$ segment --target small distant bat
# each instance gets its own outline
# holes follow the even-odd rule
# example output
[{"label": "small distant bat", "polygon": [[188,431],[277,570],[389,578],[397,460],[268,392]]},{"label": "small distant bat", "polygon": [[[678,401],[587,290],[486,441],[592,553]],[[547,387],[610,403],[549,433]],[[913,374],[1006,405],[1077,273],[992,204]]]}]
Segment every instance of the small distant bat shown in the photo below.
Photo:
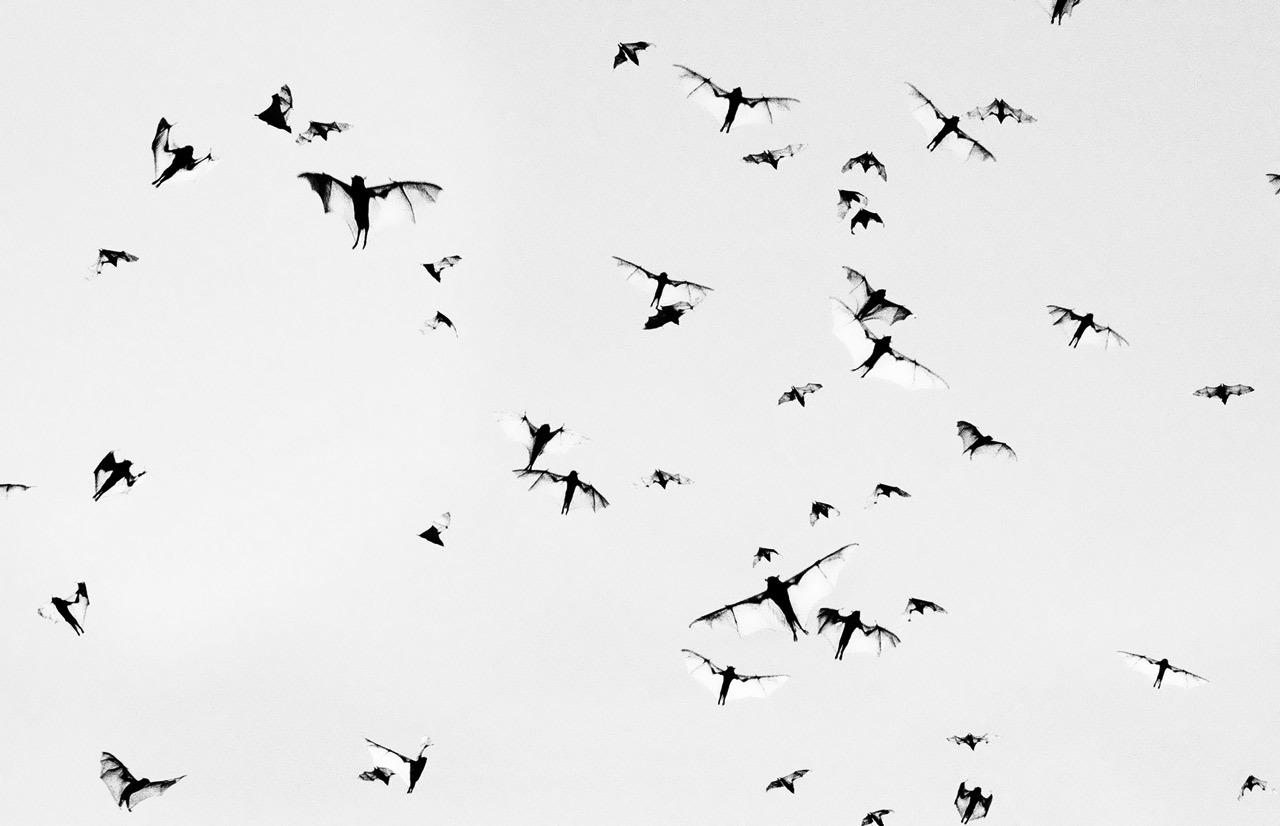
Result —
[{"label": "small distant bat", "polygon": [[644,330],[651,330],[660,328],[668,324],[674,324],[679,325],[681,317],[695,306],[688,302],[677,302],[672,304],[661,305],[655,314],[648,318],[644,326]]},{"label": "small distant bat", "polygon": [[861,371],[861,377],[871,376],[889,381],[908,389],[946,389],[950,386],[937,374],[917,361],[894,349],[891,335],[876,336],[849,306],[839,299],[831,298],[830,302],[833,318],[833,332],[844,344],[854,358],[862,360],[852,371]]},{"label": "small distant bat", "polygon": [[846,561],[845,555],[855,544],[842,547],[811,564],[792,577],[784,580],[774,576],[767,577],[764,591],[711,612],[695,619],[689,626],[704,623],[712,627],[721,622],[731,623],[741,637],[765,629],[784,628],[793,634],[793,640],[797,641],[800,633],[809,634],[800,621],[801,616],[807,615],[817,602],[833,591],[838,576]]},{"label": "small distant bat", "polygon": [[861,322],[878,321],[891,325],[912,316],[912,312],[904,306],[888,300],[884,289],[874,289],[861,273],[845,266],[846,277],[851,286],[852,301],[854,317]]},{"label": "small distant bat", "polygon": [[1111,328],[1097,324],[1092,313],[1081,315],[1071,309],[1054,305],[1047,305],[1050,315],[1056,316],[1053,322],[1053,326],[1069,323],[1077,325],[1067,346],[1076,348],[1086,332],[1092,331],[1101,335],[1104,349],[1108,348],[1113,341],[1119,345],[1127,345],[1128,341]]},{"label": "small distant bat", "polygon": [[916,598],[908,598],[907,606],[905,612],[909,622],[911,619],[911,615],[916,613],[923,615],[926,611],[930,612],[947,613],[946,609],[935,603],[927,600]]},{"label": "small distant bat", "polygon": [[1175,686],[1186,688],[1194,687],[1209,681],[1205,678],[1181,668],[1171,665],[1167,659],[1156,660],[1148,656],[1119,650],[1131,667],[1149,675],[1154,673],[1155,677],[1153,687],[1159,690],[1166,678],[1170,679]]},{"label": "small distant bat", "polygon": [[1249,775],[1241,786],[1238,799],[1242,799],[1246,792],[1256,789],[1267,791],[1267,782],[1260,779],[1253,775]]},{"label": "small distant bat", "polygon": [[434,317],[425,321],[422,332],[435,331],[442,325],[450,329],[458,338],[458,333],[454,324],[450,318],[438,310]]},{"label": "small distant bat", "polygon": [[991,735],[984,734],[980,736],[968,733],[962,736],[952,736],[945,739],[958,745],[968,746],[972,751],[976,751],[976,745],[983,743],[989,743]]},{"label": "small distant bat", "polygon": [[989,105],[976,108],[967,113],[968,117],[983,120],[991,115],[995,117],[1001,125],[1006,118],[1011,118],[1018,123],[1031,123],[1036,122],[1036,118],[1022,110],[1010,106],[1002,99],[997,98]]},{"label": "small distant bat", "polygon": [[131,488],[146,471],[132,472],[133,462],[129,460],[117,461],[114,455],[114,451],[110,451],[98,464],[94,470],[94,476],[95,492],[93,498],[95,502],[122,480]]},{"label": "small distant bat", "polygon": [[841,172],[848,172],[856,166],[861,167],[864,173],[874,169],[880,176],[883,180],[887,181],[887,173],[884,164],[880,162],[872,152],[865,152],[860,155],[849,159],[842,168]]},{"label": "small distant bat", "polygon": [[689,673],[697,680],[718,695],[717,704],[723,706],[726,702],[749,697],[764,698],[789,679],[788,675],[745,675],[737,673],[734,666],[719,667],[710,660],[689,649],[682,649]]},{"label": "small distant bat", "polygon": [[293,133],[288,123],[288,118],[293,106],[292,94],[288,86],[284,85],[277,94],[272,95],[271,104],[264,110],[255,116],[269,125],[286,132]]},{"label": "small distant bat", "polygon": [[296,141],[297,144],[309,143],[316,138],[327,141],[329,133],[342,133],[353,128],[350,124],[335,122],[322,122],[310,121],[307,129],[298,134]]},{"label": "small distant bat", "polygon": [[1220,384],[1216,386],[1207,386],[1196,391],[1192,395],[1210,398],[1219,398],[1225,406],[1230,396],[1243,395],[1254,391],[1253,387],[1239,384],[1233,385]]},{"label": "small distant bat", "polygon": [[656,468],[653,473],[643,477],[640,483],[647,487],[657,485],[665,490],[669,484],[682,485],[692,484],[693,480],[678,474],[670,473]]},{"label": "small distant bat", "polygon": [[862,193],[856,191],[837,189],[838,194],[837,217],[844,220],[854,203],[861,205],[867,205],[869,202],[868,198]]},{"label": "small distant bat", "polygon": [[109,265],[113,267],[118,267],[119,262],[123,261],[129,263],[136,262],[140,260],[137,256],[122,250],[117,250],[99,249],[96,264],[94,268],[94,273],[100,275],[103,267]]},{"label": "small distant bat", "polygon": [[613,61],[613,69],[628,61],[640,66],[637,53],[655,45],[647,42],[640,41],[629,43],[618,43],[618,51]]},{"label": "small distant bat", "polygon": [[861,823],[861,826],[884,826],[883,816],[892,812],[894,810],[885,809],[881,809],[866,813]]},{"label": "small distant bat", "polygon": [[354,238],[353,250],[359,245],[362,232],[364,237],[363,246],[366,248],[371,224],[387,222],[395,218],[406,218],[416,223],[416,210],[427,204],[435,203],[443,187],[431,183],[412,181],[396,181],[367,188],[364,177],[354,175],[349,185],[325,173],[304,172],[297,176],[306,181],[320,198],[325,213],[337,212],[349,226]]},{"label": "small distant bat", "polygon": [[713,288],[687,281],[673,279],[664,271],[655,274],[643,267],[628,260],[613,256],[618,266],[627,267],[633,271],[626,276],[629,281],[638,274],[655,282],[655,290],[650,303],[651,307],[656,308],[660,307],[662,296],[668,287],[677,292],[683,301],[691,305],[695,305],[702,301]]},{"label": "small distant bat", "polygon": [[815,383],[809,383],[803,386],[793,386],[779,397],[777,404],[779,405],[792,401],[796,402],[802,407],[806,406],[805,396],[821,389],[823,385]]},{"label": "small distant bat", "polygon": [[374,782],[379,781],[389,786],[390,778],[397,773],[380,767],[375,767],[374,769],[360,773],[357,777],[362,780]]},{"label": "small distant bat", "polygon": [[534,478],[529,490],[545,484],[565,484],[561,513],[565,515],[572,509],[578,507],[590,507],[593,512],[609,507],[609,501],[593,486],[580,480],[576,469],[564,476],[547,470],[528,469],[515,470],[520,478],[530,477]]},{"label": "small distant bat", "polygon": [[791,793],[795,793],[794,783],[798,779],[802,777],[811,770],[806,769],[801,769],[771,781],[766,787],[766,792],[775,788],[784,788]]},{"label": "small distant bat", "polygon": [[767,150],[743,156],[742,160],[747,163],[760,164],[767,164],[776,170],[781,159],[794,156],[798,151],[804,148],[805,144],[792,144],[782,148]]},{"label": "small distant bat", "polygon": [[890,499],[895,495],[904,498],[910,498],[912,494],[899,487],[883,483],[877,483],[874,488],[869,501],[869,505],[873,505],[877,503],[880,498]]},{"label": "small distant bat", "polygon": [[856,234],[855,230],[859,226],[868,229],[871,222],[875,222],[884,227],[884,223],[879,214],[868,210],[864,208],[859,208],[858,212],[854,214],[850,222],[850,234]]},{"label": "small distant bat", "polygon": [[813,501],[811,505],[809,520],[811,527],[816,525],[817,521],[821,518],[832,518],[832,516],[839,517],[841,512],[833,506],[829,504],[818,501]]},{"label": "small distant bat", "polygon": [[451,525],[451,516],[449,512],[445,512],[427,529],[423,532],[419,534],[419,537],[444,548],[444,544],[441,533]]},{"label": "small distant bat", "polygon": [[133,807],[142,801],[162,794],[186,775],[160,781],[151,781],[146,778],[136,779],[122,763],[110,753],[103,752],[100,761],[100,777],[109,790],[113,800],[120,806],[131,812]]},{"label": "small distant bat", "polygon": [[528,451],[528,461],[524,470],[531,470],[533,465],[545,450],[556,455],[589,440],[585,437],[565,429],[563,425],[553,430],[547,422],[536,426],[525,414],[519,416],[509,413],[501,413],[496,416],[498,422],[509,437],[525,444]]},{"label": "small distant bat", "polygon": [[981,786],[970,789],[966,789],[966,784],[962,782],[957,793],[954,803],[961,817],[962,825],[973,819],[979,819],[986,816],[992,804],[993,795],[982,796]]},{"label": "small distant bat", "polygon": [[1081,0],[1054,0],[1051,12],[1051,25],[1056,24],[1061,25],[1063,18],[1071,13]]},{"label": "small distant bat", "polygon": [[10,494],[15,491],[22,492],[30,490],[33,486],[24,484],[12,483],[4,483],[0,485],[0,495],[7,499]]},{"label": "small distant bat", "polygon": [[[427,762],[425,755],[426,749],[432,745],[430,738],[423,738],[418,754],[414,759],[380,745],[366,738],[367,749],[374,765],[373,771],[361,773],[360,780],[381,780],[389,785],[379,774],[384,773],[389,776],[394,776],[407,784],[407,793],[412,793],[424,770]],[[407,775],[396,771],[406,767],[408,771]]]},{"label": "small distant bat", "polygon": [[771,562],[778,553],[775,549],[759,547],[753,556],[752,568],[754,568],[760,561]]},{"label": "small distant bat", "polygon": [[957,422],[958,434],[962,441],[962,455],[968,455],[971,460],[978,455],[1017,460],[1016,452],[1006,443],[995,440],[991,437],[982,433],[972,424],[962,420]]},{"label": "small distant bat", "polygon": [[755,114],[762,116],[748,119],[744,115],[743,122],[750,120],[756,121],[766,119],[769,123],[773,123],[773,109],[788,110],[792,104],[800,102],[796,98],[771,96],[751,97],[745,96],[739,86],[728,92],[706,77],[682,65],[675,64],[676,68],[681,69],[681,78],[697,82],[686,97],[701,93],[700,98],[705,103],[713,103],[717,98],[726,101],[727,107],[723,123],[719,131],[728,133],[740,113],[740,109],[743,105],[754,111],[758,105],[764,108]]},{"label": "small distant bat", "polygon": [[434,263],[424,263],[422,265],[427,271],[437,282],[441,282],[441,278],[443,270],[452,267],[461,260],[461,256],[453,255],[441,259]]},{"label": "small distant bat", "polygon": [[151,184],[157,188],[180,172],[193,170],[201,163],[213,160],[211,153],[199,159],[195,158],[193,146],[172,146],[169,140],[172,124],[162,117],[158,124],[151,146],[156,177]]},{"label": "small distant bat", "polygon": [[[959,128],[959,116],[947,116],[912,84],[908,83],[911,96],[917,103],[914,110],[918,118],[925,126],[932,128],[933,123],[930,116],[943,124],[928,144],[929,151],[933,151],[945,142],[948,147],[959,153],[964,153],[967,159],[977,158],[981,160],[995,161],[995,157],[983,145]],[[969,146],[966,151],[962,144],[967,142]]]},{"label": "small distant bat", "polygon": [[835,659],[842,660],[845,653],[852,643],[854,652],[868,652],[873,651],[879,656],[886,644],[890,647],[895,647],[902,641],[896,634],[876,624],[866,625],[861,621],[861,612],[856,610],[847,615],[840,613],[836,608],[820,608],[817,614],[819,622],[818,633],[828,639],[835,649]]},{"label": "small distant bat", "polygon": [[86,583],[80,582],[73,598],[65,599],[55,596],[51,598],[50,604],[38,609],[39,615],[53,622],[63,622],[70,626],[77,636],[83,635],[84,631],[83,625],[89,604]]}]

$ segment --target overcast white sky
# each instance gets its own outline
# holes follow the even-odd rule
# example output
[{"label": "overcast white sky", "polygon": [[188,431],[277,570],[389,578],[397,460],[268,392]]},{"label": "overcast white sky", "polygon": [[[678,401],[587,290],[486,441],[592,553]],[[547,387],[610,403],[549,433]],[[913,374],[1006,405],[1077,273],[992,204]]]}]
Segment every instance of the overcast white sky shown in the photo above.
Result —
[{"label": "overcast white sky", "polygon": [[[0,213],[0,480],[37,486],[0,502],[4,818],[11,823],[318,824],[848,824],[883,806],[893,826],[953,822],[952,795],[962,779],[995,794],[990,824],[1265,823],[1280,815],[1280,794],[1234,799],[1246,774],[1280,782],[1275,538],[1279,201],[1263,175],[1280,170],[1276,4],[1085,0],[1059,28],[1038,0],[636,3],[74,3],[9,8],[0,60],[5,106]],[[686,627],[691,620],[852,541],[859,543],[830,602],[900,633],[899,649],[835,662],[822,640]],[[917,315],[894,328],[894,345],[944,376],[952,390],[914,393],[848,372],[854,363],[832,332],[827,297],[845,295],[842,264],[857,268]],[[297,173],[433,181],[445,190],[416,224],[386,229],[358,252]],[[572,428],[592,441],[545,465],[595,483],[613,506],[560,516],[557,499],[512,477],[524,456],[491,420],[502,409]],[[971,124],[996,164],[933,153],[908,107],[907,80],[955,114],[1002,97],[1040,121]],[[720,121],[688,99],[673,63],[685,64],[729,88],[802,100],[773,124],[717,133]],[[647,301],[611,255],[716,288],[679,326],[646,332]],[[682,647],[750,672],[792,675],[772,697],[723,706],[684,671]],[[437,742],[416,793],[360,782],[366,737],[407,752],[426,734]],[[153,189],[149,143],[160,116],[174,124],[173,139],[219,158],[198,180]],[[97,770],[104,749],[141,776],[187,778],[130,815],[115,812]],[[345,120],[354,130],[306,147],[253,118],[283,82],[294,90],[293,122]],[[1089,310],[1133,343],[1122,350],[1068,349],[1045,304]],[[1162,655],[1212,681],[1194,691],[1154,690],[1115,650]],[[93,465],[111,448],[149,471],[132,491],[91,502]],[[35,615],[50,595],[69,596],[81,580],[93,599],[83,638]],[[1016,465],[962,458],[955,420],[967,419],[1019,451]],[[835,216],[836,187],[864,191],[886,223],[853,236]],[[142,259],[85,280],[98,247],[125,248]],[[1258,392],[1223,405],[1190,394],[1217,382],[1253,384]],[[775,171],[739,157],[795,142],[807,147]],[[658,467],[696,480],[666,491],[631,486]],[[839,167],[869,149],[888,165],[888,181]],[[621,40],[654,42],[637,66],[610,67]],[[444,510],[454,514],[443,550],[416,537]],[[899,484],[914,496],[862,509],[875,482]],[[950,612],[904,622],[907,596],[936,600]],[[822,382],[806,408],[774,403],[785,388]],[[771,778],[809,767],[794,796],[763,789]],[[943,739],[970,731],[1000,735],[974,754]],[[418,265],[454,253],[464,259],[437,284]],[[456,321],[460,337],[418,330],[439,309]],[[832,502],[844,515],[808,526],[811,500]],[[760,544],[782,551],[774,566],[749,566]]]}]

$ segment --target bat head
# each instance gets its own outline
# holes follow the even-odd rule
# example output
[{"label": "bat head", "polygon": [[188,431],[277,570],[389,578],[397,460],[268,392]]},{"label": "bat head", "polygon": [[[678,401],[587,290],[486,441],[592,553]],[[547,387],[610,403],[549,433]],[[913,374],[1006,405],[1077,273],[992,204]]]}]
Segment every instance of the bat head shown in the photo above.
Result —
[{"label": "bat head", "polygon": [[352,177],[352,185],[354,188],[361,189],[365,188],[365,180],[362,176],[356,175]]}]

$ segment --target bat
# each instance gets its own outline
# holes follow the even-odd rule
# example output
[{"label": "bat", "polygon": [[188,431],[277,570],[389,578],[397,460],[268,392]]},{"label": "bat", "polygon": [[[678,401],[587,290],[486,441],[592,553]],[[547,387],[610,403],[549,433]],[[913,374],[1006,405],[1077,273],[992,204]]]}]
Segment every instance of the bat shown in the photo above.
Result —
[{"label": "bat", "polygon": [[353,234],[353,250],[360,244],[360,237],[363,232],[366,247],[371,226],[375,223],[387,223],[397,218],[406,218],[416,223],[416,209],[424,205],[435,202],[443,188],[435,184],[415,181],[396,181],[367,188],[364,177],[354,175],[349,185],[325,173],[304,172],[297,176],[306,181],[320,198],[325,213],[336,212],[344,219]]},{"label": "bat", "polygon": [[747,163],[760,164],[767,164],[776,170],[781,159],[794,156],[798,151],[804,148],[805,144],[791,144],[781,148],[768,150],[743,156],[742,160]]},{"label": "bat", "polygon": [[438,310],[434,317],[425,321],[421,332],[435,331],[442,325],[450,329],[458,338],[458,333],[454,324],[450,318]]},{"label": "bat", "polygon": [[123,261],[127,263],[132,263],[140,260],[137,256],[122,250],[117,250],[99,249],[94,271],[94,275],[100,275],[103,267],[109,265],[113,267],[118,267],[119,262]]},{"label": "bat", "polygon": [[499,413],[496,419],[505,432],[511,439],[525,444],[528,451],[528,461],[524,470],[530,470],[535,462],[545,451],[555,454],[562,453],[589,440],[585,437],[565,429],[563,425],[554,429],[547,423],[536,425],[524,414],[519,416],[509,413]]},{"label": "bat", "polygon": [[885,809],[881,809],[866,813],[861,823],[861,826],[884,826],[883,816],[892,812],[894,810]]},{"label": "bat", "polygon": [[444,543],[441,534],[445,530],[451,525],[451,516],[449,512],[445,512],[427,529],[423,532],[419,534],[419,537],[439,546],[444,547]]},{"label": "bat", "polygon": [[958,745],[968,746],[972,751],[976,751],[976,745],[990,742],[990,738],[996,736],[986,734],[979,736],[968,733],[963,736],[952,736],[945,739]]},{"label": "bat", "polygon": [[1011,118],[1018,123],[1031,123],[1036,122],[1036,118],[1022,110],[1010,106],[1002,99],[996,98],[991,104],[976,108],[967,113],[968,117],[983,120],[991,115],[995,117],[1001,125],[1006,118]]},{"label": "bat", "polygon": [[672,304],[662,305],[655,314],[648,318],[644,326],[645,330],[657,329],[669,324],[679,325],[681,317],[695,306],[688,302],[677,302]]},{"label": "bat", "polygon": [[1241,786],[1238,799],[1242,799],[1246,792],[1256,789],[1267,791],[1267,782],[1260,779],[1253,775],[1249,775]]},{"label": "bat", "polygon": [[117,461],[114,455],[114,451],[110,451],[96,466],[93,473],[94,477],[95,492],[93,498],[95,502],[122,480],[131,488],[146,471],[132,472],[133,462],[129,460]]},{"label": "bat", "polygon": [[1054,0],[1053,6],[1051,10],[1051,25],[1056,24],[1061,25],[1063,18],[1071,13],[1081,0]]},{"label": "bat", "polygon": [[453,255],[441,259],[434,263],[424,263],[422,265],[426,270],[437,282],[441,282],[442,270],[452,267],[461,260],[461,256]]},{"label": "bat", "polygon": [[904,498],[910,498],[912,494],[899,487],[883,483],[877,483],[874,488],[869,501],[868,506],[874,505],[878,502],[880,498],[890,499],[894,495]]},{"label": "bat", "polygon": [[618,43],[618,51],[613,61],[613,68],[615,69],[627,61],[629,61],[636,65],[640,65],[639,62],[637,52],[654,46],[656,44],[640,41],[629,43]]},{"label": "bat", "polygon": [[884,227],[884,223],[879,214],[868,210],[864,208],[859,208],[858,212],[854,214],[850,222],[850,234],[855,234],[856,227],[861,226],[865,229],[869,229],[870,223],[874,221]]},{"label": "bat", "polygon": [[[546,470],[526,469],[513,471],[521,478],[530,477],[534,479],[529,490],[545,484],[565,484],[561,513],[565,516],[572,508],[583,507],[590,507],[593,512],[609,507],[609,501],[593,486],[580,480],[576,469],[565,476]],[[578,492],[582,493],[575,503],[575,496]]]},{"label": "bat", "polygon": [[669,484],[683,485],[692,484],[693,480],[680,475],[667,472],[656,468],[653,473],[647,476],[643,477],[639,483],[646,487],[657,485],[665,490]]},{"label": "bat", "polygon": [[873,153],[868,151],[849,159],[842,167],[842,172],[848,172],[856,166],[861,167],[865,174],[873,168],[879,174],[883,181],[887,181],[887,173],[884,164],[879,161]]},{"label": "bat", "polygon": [[831,298],[830,302],[833,318],[833,332],[844,344],[854,358],[862,360],[852,371],[861,371],[861,377],[871,376],[889,381],[908,389],[946,389],[950,386],[937,374],[917,361],[892,348],[892,336],[876,336],[849,306],[839,299]]},{"label": "bat", "polygon": [[802,407],[806,406],[805,396],[821,389],[823,385],[815,383],[809,383],[802,386],[793,386],[779,397],[777,404],[780,405],[791,401],[795,401]]},{"label": "bat", "polygon": [[701,302],[713,288],[687,281],[671,279],[665,271],[656,274],[637,264],[613,255],[618,266],[627,267],[632,270],[627,277],[629,281],[638,274],[655,282],[655,290],[649,306],[656,308],[660,307],[661,298],[666,290],[670,288],[677,293],[684,303],[694,306]]},{"label": "bat", "polygon": [[772,548],[759,547],[753,556],[752,568],[754,568],[760,561],[771,562],[779,552]]},{"label": "bat", "polygon": [[13,483],[4,483],[0,485],[0,495],[3,495],[7,499],[12,492],[17,491],[24,492],[29,490],[34,486],[25,484]]},{"label": "bat", "polygon": [[1210,398],[1219,398],[1224,406],[1231,396],[1248,394],[1255,391],[1253,387],[1239,384],[1233,385],[1220,384],[1216,386],[1207,386],[1193,392],[1193,395]]},{"label": "bat", "polygon": [[310,121],[307,129],[299,133],[296,139],[297,144],[310,143],[313,139],[318,138],[327,142],[329,133],[341,133],[354,128],[350,124],[338,122],[322,122]]},{"label": "bat", "polygon": [[700,98],[704,103],[715,104],[719,100],[724,100],[728,104],[723,123],[719,131],[728,133],[738,116],[743,105],[754,111],[758,105],[764,107],[756,113],[757,117],[743,116],[743,122],[767,119],[768,123],[773,123],[773,108],[783,111],[788,110],[791,105],[799,102],[796,98],[771,96],[749,97],[744,95],[740,87],[727,91],[713,82],[710,78],[700,74],[680,64],[674,66],[681,70],[681,79],[697,81],[686,97],[691,97],[697,93],[701,93]]},{"label": "bat", "polygon": [[1071,309],[1055,305],[1046,305],[1051,316],[1055,316],[1053,327],[1066,323],[1074,323],[1076,327],[1068,345],[1073,348],[1077,347],[1085,333],[1091,330],[1101,335],[1104,349],[1108,348],[1113,341],[1119,345],[1128,345],[1128,341],[1111,328],[1097,324],[1092,313],[1081,315]]},{"label": "bat", "polygon": [[838,189],[837,217],[841,219],[845,218],[855,202],[860,205],[866,205],[870,202],[865,195],[856,191]]},{"label": "bat", "polygon": [[151,146],[156,177],[151,184],[157,188],[180,172],[193,170],[201,163],[213,160],[211,153],[206,154],[203,158],[195,159],[193,146],[172,146],[169,140],[172,124],[162,117],[158,124]]},{"label": "bat", "polygon": [[255,116],[259,119],[271,126],[289,133],[293,133],[287,121],[293,106],[292,94],[288,86],[284,85],[277,94],[272,95],[271,104],[264,110]]},{"label": "bat", "polygon": [[64,622],[71,627],[77,636],[83,635],[84,631],[83,625],[89,604],[86,583],[80,582],[73,598],[65,599],[55,596],[51,598],[50,604],[38,609],[39,615],[53,622]]},{"label": "bat", "polygon": [[986,816],[991,806],[993,799],[993,795],[982,796],[981,786],[970,789],[966,789],[966,784],[962,782],[957,793],[954,803],[961,816],[961,824],[967,823],[972,819],[979,819]]},{"label": "bat", "polygon": [[1206,678],[1170,664],[1167,659],[1156,660],[1148,656],[1119,650],[1131,667],[1149,675],[1154,672],[1155,678],[1153,687],[1159,690],[1166,678],[1171,679],[1175,687],[1191,688],[1209,682]]},{"label": "bat", "polygon": [[861,322],[878,321],[891,325],[910,317],[913,313],[903,305],[887,300],[885,289],[873,289],[865,277],[857,271],[845,266],[846,277],[851,286],[852,303],[857,309],[853,311],[854,318]]},{"label": "bat", "polygon": [[[360,774],[361,780],[383,780],[384,784],[389,785],[388,780],[381,777],[382,773],[396,777],[407,784],[407,793],[412,793],[424,770],[427,762],[425,752],[432,744],[430,738],[424,737],[420,743],[420,750],[414,759],[380,745],[366,738],[367,749],[374,766],[374,770]],[[408,770],[407,776],[397,771],[407,766]]]},{"label": "bat", "polygon": [[909,622],[911,619],[911,615],[917,613],[922,615],[927,611],[941,613],[947,613],[946,609],[937,604],[927,600],[916,598],[908,598],[907,605],[905,612]]},{"label": "bat", "polygon": [[820,518],[831,518],[834,513],[835,518],[840,516],[840,511],[831,505],[818,501],[813,501],[811,505],[809,520],[811,527],[815,525]]},{"label": "bat", "polygon": [[775,788],[784,788],[792,794],[795,793],[794,783],[798,779],[802,777],[810,771],[807,769],[802,769],[778,778],[770,782],[766,787],[766,792]]},{"label": "bat", "polygon": [[[959,128],[959,116],[947,116],[913,84],[908,83],[911,97],[917,102],[913,111],[924,126],[933,128],[931,117],[942,123],[941,127],[928,144],[929,151],[933,151],[945,142],[952,151],[965,154],[966,160],[976,157],[981,160],[995,161],[995,157],[983,145]],[[966,141],[969,145],[968,150],[963,145]]]},{"label": "bat", "polygon": [[861,612],[856,610],[847,615],[841,613],[836,609],[827,607],[819,609],[817,615],[819,622],[818,633],[834,646],[836,660],[841,660],[851,643],[855,652],[869,652],[874,650],[878,657],[887,643],[889,647],[896,647],[901,641],[897,635],[881,626],[864,624],[861,619]]},{"label": "bat", "polygon": [[725,606],[695,619],[689,626],[704,623],[713,628],[717,623],[730,622],[741,637],[761,630],[782,627],[793,633],[793,640],[797,642],[800,633],[809,634],[801,623],[800,617],[808,614],[817,602],[833,590],[840,571],[845,563],[845,555],[856,543],[842,547],[811,564],[792,577],[784,580],[774,576],[767,577],[764,591]]},{"label": "bat", "polygon": [[744,675],[737,672],[734,666],[719,667],[710,660],[689,649],[682,649],[686,662],[686,666],[691,676],[718,695],[717,705],[723,705],[727,702],[749,697],[764,699],[789,679],[789,675]]},{"label": "bat", "polygon": [[123,806],[129,811],[143,800],[161,795],[186,775],[160,781],[151,781],[146,778],[136,779],[122,763],[110,753],[103,752],[100,761],[100,777],[108,789],[117,806]]},{"label": "bat", "polygon": [[957,421],[958,434],[962,441],[962,455],[967,454],[971,460],[976,456],[991,456],[997,458],[1017,460],[1016,453],[1008,444],[994,439],[982,433],[973,425],[965,421]]}]

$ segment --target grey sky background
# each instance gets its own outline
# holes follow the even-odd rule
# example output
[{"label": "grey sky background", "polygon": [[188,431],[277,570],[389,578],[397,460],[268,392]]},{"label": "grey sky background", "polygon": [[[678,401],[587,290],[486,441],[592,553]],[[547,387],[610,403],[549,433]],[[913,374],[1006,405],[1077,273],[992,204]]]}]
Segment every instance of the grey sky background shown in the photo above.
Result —
[{"label": "grey sky background", "polygon": [[[6,103],[0,229],[1,481],[37,485],[0,503],[4,815],[15,823],[224,823],[845,824],[883,806],[896,826],[955,821],[951,800],[961,779],[995,794],[990,824],[1272,822],[1280,794],[1234,799],[1246,774],[1280,781],[1275,553],[1278,200],[1263,174],[1279,171],[1275,5],[1084,1],[1059,28],[1035,0],[944,3],[356,3],[29,4],[8,10],[0,67]],[[686,627],[690,620],[857,541],[830,606],[854,609],[903,636],[897,650],[836,662],[823,640]],[[847,293],[841,265],[853,266],[917,315],[893,328],[894,345],[945,377],[951,390],[911,392],[848,372],[855,365],[832,331],[827,298]],[[363,252],[296,174],[434,181],[445,189],[417,223],[376,232]],[[556,496],[513,478],[524,454],[492,421],[502,409],[572,428],[592,441],[542,466],[580,472],[613,506],[561,517]],[[1004,98],[1040,121],[971,124],[996,164],[925,151],[929,136],[909,114],[907,80],[952,113]],[[773,124],[716,133],[720,121],[689,99],[673,62],[748,93],[799,97]],[[644,332],[648,294],[626,282],[612,255],[716,288],[679,326]],[[748,672],[792,675],[772,697],[723,706],[684,672],[682,647]],[[437,743],[416,793],[359,782],[365,736],[406,752],[428,733]],[[96,762],[106,749],[140,776],[187,778],[129,815],[112,811]],[[149,142],[162,115],[178,141],[219,159],[195,180],[153,188]],[[354,130],[305,147],[254,119],[283,82],[294,90],[293,122],[345,120]],[[1045,304],[1090,310],[1133,343],[1122,350],[1068,349]],[[1115,649],[1164,656],[1212,681],[1196,690],[1154,689]],[[92,502],[91,468],[111,448],[149,471],[133,490]],[[84,638],[35,614],[84,580],[92,599]],[[1014,445],[1016,465],[963,459],[957,418]],[[835,216],[836,187],[864,191],[886,223],[853,236]],[[85,280],[98,247],[125,248],[142,259]],[[776,171],[739,157],[792,142],[808,146]],[[1190,394],[1219,381],[1259,389],[1224,406]],[[657,466],[696,483],[666,492],[632,487]],[[617,41],[651,40],[638,66],[609,67]],[[870,149],[888,166],[888,181],[839,167]],[[914,498],[862,508],[877,481],[904,486]],[[454,515],[442,550],[416,537],[444,510]],[[904,621],[906,597],[933,599],[950,612]],[[806,408],[774,404],[784,389],[822,382]],[[974,754],[943,740],[968,731],[1000,735]],[[798,767],[812,769],[790,796],[763,786]],[[435,284],[419,265],[454,253],[464,259]],[[456,321],[460,337],[418,329],[438,309]],[[808,526],[811,500],[832,502],[843,516]],[[749,566],[760,544],[782,551],[773,566]]]}]

